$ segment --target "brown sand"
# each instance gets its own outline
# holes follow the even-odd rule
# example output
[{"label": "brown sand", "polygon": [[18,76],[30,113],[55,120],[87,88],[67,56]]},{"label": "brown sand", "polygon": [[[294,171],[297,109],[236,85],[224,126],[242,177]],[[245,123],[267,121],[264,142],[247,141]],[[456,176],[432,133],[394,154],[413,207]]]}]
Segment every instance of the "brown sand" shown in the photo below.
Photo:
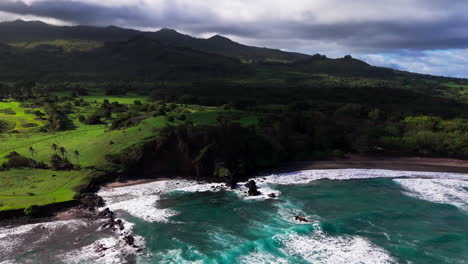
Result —
[{"label": "brown sand", "polygon": [[142,179],[128,180],[120,182],[109,183],[109,184],[102,186],[103,189],[124,187],[142,184],[158,181],[170,180],[170,178],[157,178],[155,179]]},{"label": "brown sand", "polygon": [[371,169],[384,169],[391,170],[414,171],[439,172],[464,173],[468,173],[468,160],[463,160],[444,158],[411,157],[399,157],[356,155],[351,155],[346,158],[323,161],[310,161],[289,163],[272,171],[275,172],[289,172],[297,170],[330,169],[346,169],[350,168]]}]

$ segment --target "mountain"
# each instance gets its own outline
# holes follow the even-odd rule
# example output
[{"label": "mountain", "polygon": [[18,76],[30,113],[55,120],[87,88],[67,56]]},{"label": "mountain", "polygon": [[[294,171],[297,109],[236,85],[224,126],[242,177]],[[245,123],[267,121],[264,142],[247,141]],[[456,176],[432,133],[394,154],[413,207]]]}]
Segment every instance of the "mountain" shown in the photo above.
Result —
[{"label": "mountain", "polygon": [[0,44],[0,71],[0,79],[5,80],[31,79],[40,80],[88,80],[92,79],[107,80],[153,80],[176,79],[181,80],[188,79],[195,80],[199,78],[227,78],[245,73],[249,66],[233,58],[203,52],[187,48],[166,45],[156,40],[142,36],[138,36],[125,41],[106,42],[103,46],[87,52],[66,52],[59,47],[51,45],[40,45],[34,48],[26,49]]},{"label": "mountain", "polygon": [[188,47],[198,50],[236,58],[246,61],[251,61],[255,62],[262,61],[293,62],[303,60],[311,57],[304,54],[279,51],[281,50],[255,47],[240,44],[220,35],[216,35],[208,39],[194,38],[190,36],[182,34],[172,29],[163,29],[153,33],[147,33],[146,35],[150,37],[161,41],[164,43],[172,45]]},{"label": "mountain", "polygon": [[79,40],[103,42],[114,41],[124,41],[139,35],[143,35],[146,37],[157,40],[164,44],[182,47],[186,47],[205,52],[207,52],[253,62],[264,61],[292,62],[306,59],[311,56],[298,53],[286,52],[274,49],[253,47],[240,44],[222,36],[217,35],[207,39],[196,38],[182,34],[172,29],[165,28],[155,32],[145,32],[113,26],[106,27],[84,26],[59,26],[49,25],[42,22],[34,21],[15,20],[11,22],[4,22],[0,23],[0,42],[8,43],[29,42],[40,42],[58,40]]}]

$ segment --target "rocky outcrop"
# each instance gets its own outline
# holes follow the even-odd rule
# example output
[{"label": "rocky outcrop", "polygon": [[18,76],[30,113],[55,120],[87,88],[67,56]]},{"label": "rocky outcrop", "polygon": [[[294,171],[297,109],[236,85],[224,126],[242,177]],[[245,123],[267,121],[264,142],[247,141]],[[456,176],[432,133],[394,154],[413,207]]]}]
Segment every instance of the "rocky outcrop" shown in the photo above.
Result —
[{"label": "rocky outcrop", "polygon": [[103,207],[105,205],[104,201],[101,197],[94,193],[84,193],[83,195],[82,193],[79,199],[79,200],[82,207],[92,211],[99,207]]},{"label": "rocky outcrop", "polygon": [[261,191],[260,193],[257,188],[256,183],[254,180],[250,180],[249,182],[245,184],[245,188],[246,186],[248,189],[248,195],[251,196],[256,196],[261,195]]},{"label": "rocky outcrop", "polygon": [[128,235],[124,237],[123,240],[126,244],[130,246],[134,246],[135,244],[135,240],[133,236],[132,235]]}]

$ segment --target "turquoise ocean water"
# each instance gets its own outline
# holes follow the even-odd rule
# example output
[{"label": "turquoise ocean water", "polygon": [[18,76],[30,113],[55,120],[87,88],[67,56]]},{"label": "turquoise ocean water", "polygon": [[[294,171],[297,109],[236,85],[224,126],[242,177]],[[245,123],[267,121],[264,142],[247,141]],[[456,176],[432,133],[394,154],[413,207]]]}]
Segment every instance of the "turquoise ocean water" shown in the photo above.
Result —
[{"label": "turquoise ocean water", "polygon": [[[182,180],[161,181],[138,185],[99,191],[107,204],[125,224],[125,230],[114,232],[102,228],[103,220],[91,221],[79,219],[29,225],[12,228],[0,228],[0,264],[23,263],[226,263],[328,263],[332,264],[365,263],[459,264],[468,262],[468,174],[431,173],[376,170],[325,170],[321,171],[305,171],[256,178],[262,196],[254,198],[247,197],[242,183],[234,190],[225,189],[222,184],[207,184]],[[129,234],[133,235],[140,249],[127,246],[121,238]],[[307,218],[311,222],[299,223],[293,219],[295,215]],[[267,198],[268,193],[275,193],[277,198]]]},{"label": "turquoise ocean water", "polygon": [[[414,196],[399,183],[391,179],[362,179],[342,181],[321,180],[309,185],[295,186],[269,186],[281,192],[280,199],[256,200],[241,199],[233,192],[201,192],[197,193],[175,192],[163,195],[159,206],[179,212],[168,223],[146,222],[138,218],[126,215],[126,219],[136,224],[133,232],[145,238],[150,256],[138,257],[138,263],[188,263],[192,262],[207,263],[468,263],[468,214],[463,207],[467,205],[468,201],[457,201],[458,197],[452,197],[460,207],[450,204],[433,202]],[[306,216],[312,223],[300,224],[293,220],[295,215]],[[467,185],[455,191],[468,193]]]}]

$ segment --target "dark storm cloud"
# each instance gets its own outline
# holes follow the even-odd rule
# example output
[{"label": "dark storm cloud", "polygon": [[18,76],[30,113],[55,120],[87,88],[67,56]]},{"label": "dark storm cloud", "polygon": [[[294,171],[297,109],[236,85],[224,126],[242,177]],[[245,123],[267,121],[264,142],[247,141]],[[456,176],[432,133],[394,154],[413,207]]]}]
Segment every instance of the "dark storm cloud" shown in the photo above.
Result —
[{"label": "dark storm cloud", "polygon": [[79,24],[94,25],[106,25],[111,22],[118,21],[134,21],[137,23],[145,22],[146,18],[145,14],[138,9],[130,6],[116,7],[108,7],[79,2],[59,1],[47,1],[33,2],[30,6],[21,1],[8,2],[0,2],[0,10],[5,12],[14,13],[22,15],[31,15],[54,18]]},{"label": "dark storm cloud", "polygon": [[[80,1],[60,1],[54,0],[34,1],[28,5],[22,1],[6,1],[0,2],[0,10],[23,15],[33,15],[53,18],[80,24],[108,25],[113,24],[132,27],[170,27],[198,34],[213,32],[247,38],[256,38],[271,39],[286,38],[308,40],[330,41],[355,50],[426,49],[468,48],[468,16],[455,12],[462,8],[468,7],[464,1],[452,0],[449,5],[444,1],[427,0],[423,1],[415,0],[435,12],[452,7],[444,16],[438,18],[409,21],[403,17],[394,19],[383,18],[380,22],[377,13],[374,19],[359,22],[353,21],[333,21],[310,23],[316,19],[315,14],[311,11],[307,11],[303,21],[283,20],[277,21],[272,18],[260,17],[256,20],[242,21],[233,21],[217,15],[215,10],[203,9],[190,5],[190,1],[183,1],[184,5],[169,1],[158,1],[164,3],[163,7],[151,9],[145,2],[133,1],[128,1],[122,5],[103,5]],[[450,10],[454,10],[454,14],[450,14]],[[380,4],[369,4],[370,5],[378,6]]]},{"label": "dark storm cloud", "polygon": [[[98,1],[86,0],[0,0],[0,11],[21,15],[30,15],[57,19],[78,24],[107,26],[112,24],[124,27],[141,28],[154,28],[169,27],[197,35],[204,35],[214,33],[226,35],[250,44],[273,47],[312,53],[319,52],[335,54],[356,53],[364,57],[368,54],[383,53],[388,54],[393,53],[403,58],[407,56],[417,59],[417,52],[405,55],[404,50],[420,51],[437,50],[468,49],[468,0],[444,0],[353,0],[288,0],[288,2],[277,0],[205,0],[201,1],[189,0],[105,0]],[[371,60],[378,64],[380,60],[372,56]],[[424,59],[435,54],[425,54]],[[386,66],[393,65],[388,62]]]}]

